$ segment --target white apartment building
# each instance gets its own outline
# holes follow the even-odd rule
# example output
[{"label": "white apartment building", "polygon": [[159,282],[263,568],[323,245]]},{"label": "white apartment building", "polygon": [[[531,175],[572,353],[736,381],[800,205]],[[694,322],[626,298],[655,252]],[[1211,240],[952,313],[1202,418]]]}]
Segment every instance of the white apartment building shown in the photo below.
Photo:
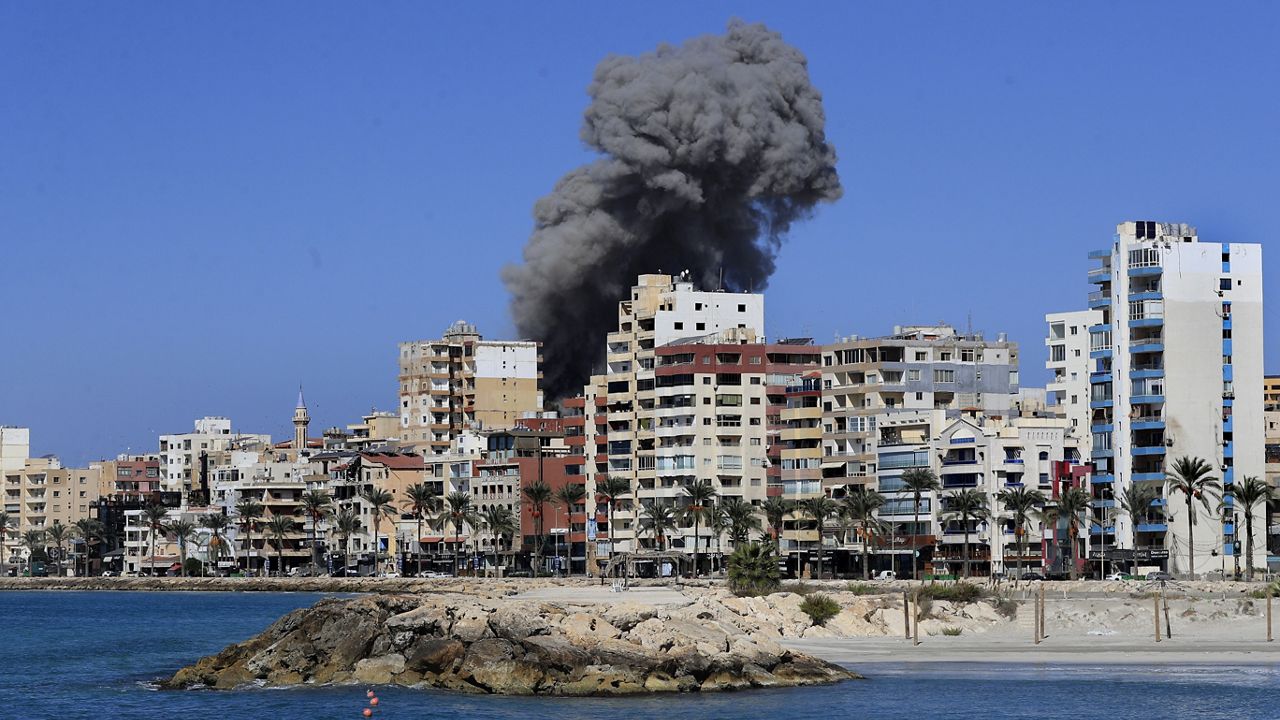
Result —
[{"label": "white apartment building", "polygon": [[[1068,419],[1069,432],[1079,438],[1088,438],[1090,434],[1090,401],[1086,389],[1090,366],[1089,329],[1102,322],[1102,311],[1092,309],[1080,311],[1047,314],[1045,318],[1049,330],[1045,340],[1048,356],[1045,367],[1054,374],[1046,388],[1056,412]],[[1088,455],[1086,444],[1085,460]]]},{"label": "white apartment building", "polygon": [[[1110,248],[1089,253],[1100,265],[1089,272],[1089,280],[1099,288],[1089,296],[1089,307],[1102,313],[1101,321],[1090,328],[1090,373],[1087,383],[1077,381],[1067,392],[1090,394],[1095,506],[1113,509],[1116,497],[1132,483],[1150,483],[1164,492],[1167,472],[1174,459],[1184,456],[1204,458],[1225,485],[1245,476],[1265,477],[1263,402],[1263,288],[1261,246],[1256,244],[1202,242],[1189,224],[1145,222],[1120,223]],[[1137,520],[1137,549],[1133,547],[1130,518],[1120,514],[1106,529],[1106,545],[1137,554],[1141,565],[1159,565],[1178,574],[1231,570],[1235,528],[1241,511],[1224,515],[1196,504],[1195,568],[1188,567],[1189,522],[1184,497],[1158,499],[1148,516]],[[1265,568],[1264,543],[1255,543],[1257,556],[1248,560]],[[1264,511],[1258,509],[1254,527],[1265,527]]]},{"label": "white apartment building", "polygon": [[195,421],[193,432],[176,434],[160,435],[159,442],[161,484],[164,491],[182,493],[185,499],[198,484],[201,465],[201,455],[242,448],[265,448],[271,444],[271,435],[233,433],[230,419],[223,417],[205,417]]},{"label": "white apartment building", "polygon": [[[586,460],[579,466],[590,497],[595,496],[595,481],[609,475],[630,479],[638,503],[671,502],[683,491],[675,484],[692,478],[675,458],[677,443],[700,443],[712,437],[676,435],[678,420],[687,420],[690,410],[679,407],[677,396],[696,394],[698,403],[716,399],[700,384],[711,377],[701,373],[693,393],[671,387],[663,390],[661,408],[656,371],[659,349],[680,341],[715,339],[725,343],[759,343],[764,337],[764,299],[762,294],[696,290],[687,276],[640,275],[628,298],[618,303],[618,329],[607,336],[605,375],[594,376],[584,390],[584,396],[566,401],[566,442],[581,452]],[[615,550],[626,551],[636,548],[637,532],[625,507],[610,535]],[[695,421],[716,424],[717,405],[698,405]],[[662,441],[668,443],[663,462],[671,467],[658,476],[659,422],[664,422]],[[747,428],[747,414],[758,411],[763,434],[765,401],[762,396],[760,405],[746,405],[740,414]],[[693,474],[709,480],[720,475],[714,456],[710,466],[696,468]],[[765,372],[760,364],[750,372]],[[737,391],[730,393],[746,397],[747,393]]]}]

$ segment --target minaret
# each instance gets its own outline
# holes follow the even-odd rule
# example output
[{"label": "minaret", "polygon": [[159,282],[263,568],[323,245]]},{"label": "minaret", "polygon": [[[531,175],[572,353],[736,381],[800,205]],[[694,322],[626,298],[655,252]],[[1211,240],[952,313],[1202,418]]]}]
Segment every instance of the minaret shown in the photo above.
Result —
[{"label": "minaret", "polygon": [[293,417],[293,421],[295,432],[293,447],[295,454],[299,456],[306,450],[307,430],[310,419],[305,404],[301,385],[300,385],[297,403]]}]

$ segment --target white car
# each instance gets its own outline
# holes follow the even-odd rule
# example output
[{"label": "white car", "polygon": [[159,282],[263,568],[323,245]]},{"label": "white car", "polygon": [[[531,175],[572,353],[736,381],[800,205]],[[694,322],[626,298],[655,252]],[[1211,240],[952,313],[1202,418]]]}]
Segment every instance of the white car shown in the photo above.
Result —
[{"label": "white car", "polygon": [[1105,577],[1105,580],[1110,581],[1121,581],[1127,579],[1123,573],[1116,572],[1110,574]]},{"label": "white car", "polygon": [[874,579],[882,581],[889,581],[896,580],[896,573],[891,570],[885,570],[877,574]]}]

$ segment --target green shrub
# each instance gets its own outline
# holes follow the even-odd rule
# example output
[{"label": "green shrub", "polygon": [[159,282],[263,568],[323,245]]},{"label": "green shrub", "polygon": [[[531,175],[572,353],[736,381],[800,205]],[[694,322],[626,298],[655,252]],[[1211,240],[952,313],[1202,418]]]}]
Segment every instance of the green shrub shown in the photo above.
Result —
[{"label": "green shrub", "polygon": [[822,626],[828,620],[838,615],[841,609],[838,603],[826,595],[818,594],[814,594],[806,596],[800,606],[801,611],[809,616],[814,625]]},{"label": "green shrub", "polygon": [[184,565],[185,571],[187,576],[200,576],[202,572],[202,564],[200,560],[195,558],[187,558]]},{"label": "green shrub", "polygon": [[921,588],[921,596],[930,598],[934,600],[944,600],[959,603],[972,603],[988,595],[988,591],[981,587],[968,582],[957,582],[952,584],[929,584]]},{"label": "green shrub", "polygon": [[1280,581],[1276,581],[1269,586],[1261,589],[1254,590],[1248,593],[1248,597],[1255,599],[1266,599],[1269,592],[1274,597],[1280,597]]},{"label": "green shrub", "polygon": [[846,591],[856,595],[869,595],[882,594],[884,590],[870,583],[858,582],[851,582],[846,586]]},{"label": "green shrub", "polygon": [[777,591],[780,585],[780,575],[777,561],[772,544],[766,543],[746,543],[738,547],[727,560],[727,577],[730,590],[739,596],[754,596],[770,594]]},{"label": "green shrub", "polygon": [[942,635],[947,636],[958,636],[962,634],[962,628],[956,627],[944,627],[941,631]]}]

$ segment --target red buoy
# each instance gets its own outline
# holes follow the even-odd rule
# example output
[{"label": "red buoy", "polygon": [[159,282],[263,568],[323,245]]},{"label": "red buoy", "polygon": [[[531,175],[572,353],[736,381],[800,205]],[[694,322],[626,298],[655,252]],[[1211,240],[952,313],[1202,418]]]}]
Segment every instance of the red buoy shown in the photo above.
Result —
[{"label": "red buoy", "polygon": [[363,711],[363,716],[367,718],[372,716],[373,712],[370,708],[365,708]]},{"label": "red buoy", "polygon": [[370,705],[373,706],[377,706],[379,702],[378,698],[373,696],[370,700]]}]

